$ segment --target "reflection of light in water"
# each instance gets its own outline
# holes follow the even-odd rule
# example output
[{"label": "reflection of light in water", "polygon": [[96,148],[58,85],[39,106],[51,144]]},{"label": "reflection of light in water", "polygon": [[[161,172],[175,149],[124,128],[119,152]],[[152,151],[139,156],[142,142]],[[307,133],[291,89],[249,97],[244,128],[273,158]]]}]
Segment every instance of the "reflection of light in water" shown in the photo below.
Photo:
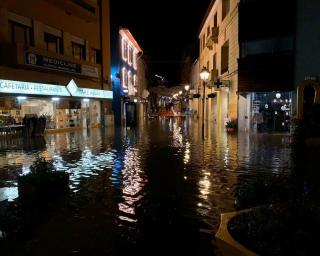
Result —
[{"label": "reflection of light in water", "polygon": [[173,126],[173,147],[181,147],[185,146],[183,144],[183,137],[181,131],[181,127],[178,126],[177,123],[174,123]]},{"label": "reflection of light in water", "polygon": [[184,164],[187,164],[190,160],[190,143],[188,142],[186,142],[185,150],[184,159]]},{"label": "reflection of light in water", "polygon": [[121,214],[119,217],[120,220],[128,222],[136,222],[137,220],[135,215],[135,211],[136,203],[142,199],[142,195],[140,193],[142,190],[146,181],[143,177],[143,172],[140,167],[141,163],[141,158],[139,152],[140,150],[130,147],[125,150],[125,155],[123,161],[123,168],[121,172],[122,176],[122,194],[123,192],[122,199],[125,200],[118,204],[118,207]]},{"label": "reflection of light in water", "polygon": [[16,187],[3,187],[5,188],[0,188],[0,202],[7,199],[8,201],[12,201],[16,198],[18,197],[18,188]]}]

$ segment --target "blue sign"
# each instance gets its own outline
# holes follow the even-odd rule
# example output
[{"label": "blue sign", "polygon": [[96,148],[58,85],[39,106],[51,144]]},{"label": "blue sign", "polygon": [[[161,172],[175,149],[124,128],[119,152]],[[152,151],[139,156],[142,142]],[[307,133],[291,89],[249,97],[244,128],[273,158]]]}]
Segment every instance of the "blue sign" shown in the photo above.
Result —
[{"label": "blue sign", "polygon": [[81,65],[76,63],[71,62],[55,58],[44,56],[38,54],[27,52],[26,53],[26,64],[29,65],[37,67],[42,68],[50,69],[60,71],[77,74],[81,74]]}]

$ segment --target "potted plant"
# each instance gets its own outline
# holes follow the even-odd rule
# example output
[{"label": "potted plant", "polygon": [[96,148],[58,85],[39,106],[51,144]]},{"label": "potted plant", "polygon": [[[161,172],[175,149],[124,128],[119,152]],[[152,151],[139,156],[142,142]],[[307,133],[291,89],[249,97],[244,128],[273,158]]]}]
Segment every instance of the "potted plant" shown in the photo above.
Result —
[{"label": "potted plant", "polygon": [[46,199],[52,199],[64,194],[69,191],[69,174],[61,171],[56,171],[53,165],[53,161],[40,157],[38,157],[34,163],[30,168],[30,173],[19,177],[18,180],[18,191],[20,199],[25,200],[34,200],[39,201],[37,199],[41,200]]},{"label": "potted plant", "polygon": [[237,129],[237,119],[230,119],[232,120],[228,120],[226,123],[226,128],[227,132],[235,132]]}]

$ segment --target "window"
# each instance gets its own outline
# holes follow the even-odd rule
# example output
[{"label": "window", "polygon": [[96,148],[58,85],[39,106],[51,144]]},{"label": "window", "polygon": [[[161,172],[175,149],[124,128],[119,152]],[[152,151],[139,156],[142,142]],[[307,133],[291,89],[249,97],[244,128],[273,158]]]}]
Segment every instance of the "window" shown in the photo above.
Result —
[{"label": "window", "polygon": [[214,18],[214,27],[218,27],[217,14],[218,13],[215,13]]},{"label": "window", "polygon": [[136,51],[134,51],[133,56],[133,66],[136,71],[137,69],[137,55]]},{"label": "window", "polygon": [[122,57],[125,62],[128,58],[128,43],[123,37],[122,42]]},{"label": "window", "polygon": [[46,45],[47,52],[48,51],[56,53],[63,54],[63,49],[62,38],[56,36],[46,32],[44,34],[44,38]]},{"label": "window", "polygon": [[224,19],[227,15],[229,13],[230,7],[230,0],[223,0],[222,3],[222,20],[224,20]]},{"label": "window", "polygon": [[132,65],[133,61],[133,48],[130,46],[129,45],[128,52],[128,61],[129,65]]},{"label": "window", "polygon": [[9,34],[12,43],[16,43],[21,44],[30,45],[32,44],[31,27],[26,26],[12,21],[9,21]]},{"label": "window", "polygon": [[95,64],[100,64],[102,63],[101,52],[100,50],[92,48],[91,51],[90,57],[90,61]]},{"label": "window", "polygon": [[221,51],[221,74],[222,74],[228,71],[229,69],[229,41],[228,41],[222,46]]},{"label": "window", "polygon": [[209,71],[210,64],[208,60],[207,63],[207,68]]},{"label": "window", "polygon": [[216,70],[217,69],[216,60],[216,54],[214,54],[213,57],[213,68],[211,69]]},{"label": "window", "polygon": [[86,58],[85,46],[74,42],[72,42],[72,53],[75,59],[81,60],[85,60]]},{"label": "window", "polygon": [[126,69],[124,67],[122,70],[122,86],[123,88],[127,88],[128,86],[128,74]]},{"label": "window", "polygon": [[202,40],[202,42],[203,46],[202,46],[204,50],[205,48],[205,35],[204,33]]},{"label": "window", "polygon": [[138,82],[137,79],[137,75],[134,75],[133,80],[134,86],[137,86]]},{"label": "window", "polygon": [[207,28],[207,38],[210,37],[210,24]]}]

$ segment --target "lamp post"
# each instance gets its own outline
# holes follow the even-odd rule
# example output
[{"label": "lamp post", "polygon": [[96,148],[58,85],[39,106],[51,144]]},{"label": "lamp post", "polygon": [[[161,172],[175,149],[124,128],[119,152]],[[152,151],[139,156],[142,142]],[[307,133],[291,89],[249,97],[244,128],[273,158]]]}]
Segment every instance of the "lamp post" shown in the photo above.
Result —
[{"label": "lamp post", "polygon": [[203,82],[203,90],[202,107],[202,138],[204,141],[204,115],[205,107],[204,109],[205,101],[205,93],[206,81],[208,80],[210,73],[206,67],[203,67],[200,73],[200,78]]},{"label": "lamp post", "polygon": [[189,92],[190,86],[189,85],[185,85],[184,88],[186,92],[186,97],[187,107],[186,111],[187,109],[187,113],[190,113],[188,112],[189,110]]}]

